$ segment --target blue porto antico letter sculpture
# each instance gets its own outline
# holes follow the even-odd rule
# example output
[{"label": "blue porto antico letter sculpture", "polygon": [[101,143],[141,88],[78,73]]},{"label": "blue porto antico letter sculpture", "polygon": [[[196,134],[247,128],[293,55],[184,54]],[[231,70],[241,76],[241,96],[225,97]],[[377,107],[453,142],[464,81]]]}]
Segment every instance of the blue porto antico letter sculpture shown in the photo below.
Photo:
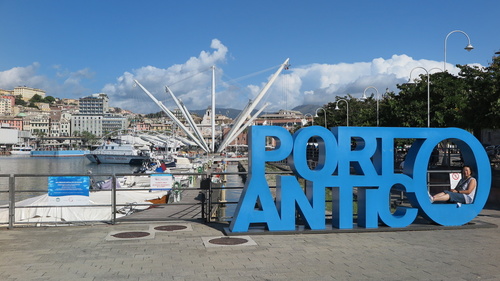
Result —
[{"label": "blue porto antico letter sculpture", "polygon": [[[491,182],[491,172],[488,158],[481,144],[469,133],[461,129],[453,128],[407,128],[337,127],[330,130],[317,126],[306,127],[299,130],[292,136],[286,129],[276,126],[252,126],[249,130],[249,171],[247,180],[229,228],[230,232],[247,232],[252,223],[264,223],[269,231],[285,231],[296,230],[295,213],[299,211],[307,227],[314,230],[326,229],[325,210],[325,188],[332,188],[332,227],[342,229],[353,229],[353,188],[358,187],[358,226],[368,228],[377,228],[380,222],[390,227],[405,227],[411,224],[418,214],[433,222],[447,226],[456,226],[465,224],[477,216],[484,206],[488,198]],[[474,202],[459,207],[455,204],[432,204],[428,198],[427,171],[430,156],[435,146],[440,142],[447,139],[453,141],[460,149],[465,164],[471,166],[474,171],[478,183]],[[287,159],[295,176],[277,176],[276,201],[273,197],[265,177],[265,163]],[[403,173],[394,173],[394,139],[417,139],[409,151],[405,161]],[[390,192],[392,188],[404,188],[412,207],[398,207],[393,214],[389,208]],[[306,152],[309,140],[314,137],[319,149],[318,164],[313,170],[308,166]],[[276,140],[276,149],[266,151],[266,139],[270,137]],[[302,178],[306,180],[305,191],[299,184],[297,178]],[[351,174],[351,167],[355,168],[356,174]],[[354,139],[356,146],[351,148]]]}]

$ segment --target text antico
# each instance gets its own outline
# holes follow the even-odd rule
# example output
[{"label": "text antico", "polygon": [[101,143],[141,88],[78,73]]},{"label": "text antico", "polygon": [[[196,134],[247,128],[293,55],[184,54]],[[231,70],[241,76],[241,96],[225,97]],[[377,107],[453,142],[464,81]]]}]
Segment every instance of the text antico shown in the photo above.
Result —
[{"label": "text antico", "polygon": [[[342,229],[353,229],[353,188],[358,187],[358,214],[357,223],[359,227],[377,228],[380,222],[390,227],[405,227],[411,224],[419,214],[431,221],[446,226],[462,225],[470,221],[478,215],[486,203],[489,193],[491,181],[491,171],[488,158],[480,142],[466,131],[456,128],[409,128],[367,127],[339,127],[328,129],[317,126],[306,127],[299,130],[292,136],[286,129],[276,126],[252,126],[249,130],[249,169],[248,178],[229,228],[230,232],[247,232],[251,223],[265,223],[269,231],[279,231],[296,230],[295,218],[296,208],[300,213],[307,227],[314,230],[326,229],[325,210],[325,188],[332,188],[332,227]],[[429,199],[427,185],[427,171],[429,158],[435,146],[440,142],[447,139],[453,141],[460,149],[464,162],[475,171],[478,184],[474,202],[460,207],[454,204],[432,204]],[[288,163],[294,172],[294,176],[276,176],[276,201],[273,197],[265,177],[265,168],[266,162],[280,161],[288,158]],[[394,139],[416,139],[406,157],[403,173],[394,173]],[[405,188],[411,207],[398,207],[395,212],[391,212],[389,204],[391,188],[399,186]],[[312,136],[317,140],[319,151],[318,165],[313,170],[307,165],[306,152],[308,141]],[[266,140],[270,136],[277,141],[276,149],[266,151]],[[297,178],[302,178],[306,180],[305,192],[299,184]],[[356,149],[351,149],[351,139],[357,139]],[[357,174],[351,174],[350,169],[351,165],[356,168]],[[258,201],[260,208],[254,208]]]}]

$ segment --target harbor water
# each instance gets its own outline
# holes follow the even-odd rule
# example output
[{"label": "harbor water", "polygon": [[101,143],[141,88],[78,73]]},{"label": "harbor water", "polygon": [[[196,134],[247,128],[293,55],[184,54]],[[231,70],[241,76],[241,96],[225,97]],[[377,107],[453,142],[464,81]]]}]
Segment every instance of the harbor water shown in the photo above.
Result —
[{"label": "harbor water", "polygon": [[[92,174],[95,180],[105,180],[105,177],[98,178],[94,175],[105,175],[133,173],[138,167],[129,165],[119,164],[100,164],[92,163],[84,157],[31,157],[28,155],[10,155],[8,156],[0,156],[0,175],[4,176],[0,178],[0,205],[4,205],[8,204],[9,195],[7,191],[9,190],[9,180],[8,175],[12,174],[16,175],[15,182],[16,195],[15,200],[16,202],[47,193],[48,189],[48,177],[52,175],[79,174],[83,175]],[[220,209],[221,213],[219,214],[221,218],[229,218],[233,216],[236,206],[235,202],[238,202],[243,184],[241,176],[235,174],[231,174],[226,177],[225,187],[236,187],[239,189],[226,189],[226,204]],[[231,173],[238,172],[237,164],[232,164],[227,166],[226,172]]]},{"label": "harbor water", "polygon": [[[244,184],[240,175],[234,174],[230,174],[226,176],[226,182],[224,183],[224,187],[227,187],[226,191],[226,195],[225,197],[227,204],[223,205],[219,210],[218,215],[219,219],[223,221],[230,220],[234,214],[237,204],[233,202],[237,202],[241,196],[242,188]],[[234,173],[238,172],[238,165],[227,165],[226,172],[230,173]],[[231,189],[233,188],[239,188],[237,189]]]},{"label": "harbor water", "polygon": [[[48,176],[53,175],[76,174],[80,174],[84,175],[89,173],[96,174],[131,173],[138,167],[129,165],[117,164],[99,164],[92,163],[82,156],[76,157],[31,157],[28,155],[8,155],[6,156],[0,156],[0,175],[20,174],[31,175],[39,175],[39,177],[16,177],[16,191],[31,190],[35,190],[40,192],[27,192],[16,194],[16,201],[18,201],[47,192],[48,180]],[[6,192],[9,188],[8,177],[0,177],[0,205],[8,204],[8,193]]]}]

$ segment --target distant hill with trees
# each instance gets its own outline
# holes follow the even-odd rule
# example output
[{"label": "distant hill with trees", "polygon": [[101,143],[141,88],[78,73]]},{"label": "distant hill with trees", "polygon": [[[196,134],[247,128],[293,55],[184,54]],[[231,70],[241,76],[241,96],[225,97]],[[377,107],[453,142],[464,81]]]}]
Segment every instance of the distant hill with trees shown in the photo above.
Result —
[{"label": "distant hill with trees", "polygon": [[[216,114],[221,114],[230,118],[235,119],[241,111],[240,109],[224,108],[216,108]],[[291,110],[299,111],[303,114],[305,114],[309,113],[313,115],[315,115],[315,113],[316,109],[320,107],[319,105],[302,105],[294,108]],[[203,117],[206,111],[206,109],[204,110],[190,110],[190,114],[195,114],[201,117]],[[162,112],[159,112],[155,113],[147,114],[146,117],[155,117],[166,116],[166,114]],[[258,111],[254,110],[253,113],[254,114]]]}]

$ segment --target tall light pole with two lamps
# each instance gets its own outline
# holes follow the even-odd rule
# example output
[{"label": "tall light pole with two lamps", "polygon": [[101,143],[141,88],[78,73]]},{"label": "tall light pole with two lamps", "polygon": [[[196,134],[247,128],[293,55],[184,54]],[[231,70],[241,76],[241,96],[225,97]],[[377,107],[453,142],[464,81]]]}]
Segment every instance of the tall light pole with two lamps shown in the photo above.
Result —
[{"label": "tall light pole with two lamps", "polygon": [[346,104],[346,109],[347,107],[346,111],[347,115],[346,117],[347,121],[346,122],[348,128],[349,124],[349,105],[347,100],[343,99],[339,99],[338,101],[337,99],[335,110],[339,110],[338,104],[340,101],[344,101]]},{"label": "tall light pole with two lamps", "polygon": [[430,71],[437,69],[441,70],[438,68],[432,68],[429,70],[426,69],[426,68],[418,66],[418,67],[413,68],[410,73],[409,82],[407,83],[412,83],[411,80],[412,72],[416,69],[421,69],[425,71],[427,75],[427,127],[430,127],[430,73],[429,75]]},{"label": "tall light pole with two lamps", "polygon": [[411,83],[411,75],[413,71],[414,70],[418,68],[419,68],[425,71],[427,75],[427,93],[428,97],[427,110],[427,120],[427,127],[430,127],[430,75],[430,71],[434,69],[438,69],[442,71],[446,71],[447,46],[447,42],[448,38],[451,34],[456,33],[458,32],[463,34],[467,37],[468,43],[466,47],[464,49],[468,51],[471,51],[474,47],[471,45],[470,38],[466,32],[459,30],[454,30],[447,34],[445,38],[444,45],[444,66],[443,70],[442,70],[438,68],[432,68],[428,70],[423,67],[417,67],[413,68],[410,74],[409,82]]},{"label": "tall light pole with two lamps", "polygon": [[315,116],[316,118],[319,117],[318,112],[318,110],[321,110],[319,109],[323,110],[324,114],[324,127],[327,128],[326,115],[326,110],[323,108],[321,107],[316,109],[316,114]]}]

